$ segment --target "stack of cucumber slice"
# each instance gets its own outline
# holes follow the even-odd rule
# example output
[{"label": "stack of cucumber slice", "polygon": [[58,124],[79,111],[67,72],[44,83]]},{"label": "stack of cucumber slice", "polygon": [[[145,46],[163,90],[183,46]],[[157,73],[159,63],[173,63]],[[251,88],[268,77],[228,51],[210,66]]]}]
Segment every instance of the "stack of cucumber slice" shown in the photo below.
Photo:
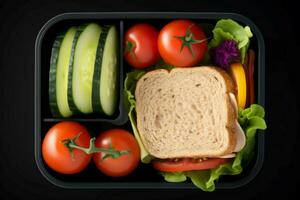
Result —
[{"label": "stack of cucumber slice", "polygon": [[109,116],[113,115],[115,111],[118,97],[117,85],[118,67],[118,34],[115,26],[100,26],[94,23],[83,26],[69,28],[65,34],[57,36],[55,40],[52,48],[50,64],[49,83],[49,101],[52,114],[56,117],[68,117],[80,113],[84,114],[97,113],[103,113]]}]

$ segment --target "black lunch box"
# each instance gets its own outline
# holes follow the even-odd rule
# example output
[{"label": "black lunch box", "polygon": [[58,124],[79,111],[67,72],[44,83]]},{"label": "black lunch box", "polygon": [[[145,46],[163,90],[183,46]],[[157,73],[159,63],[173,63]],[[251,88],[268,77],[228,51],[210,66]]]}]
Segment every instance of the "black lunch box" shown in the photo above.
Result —
[{"label": "black lunch box", "polygon": [[[252,21],[241,15],[233,13],[173,12],[86,12],[82,13],[66,13],[56,16],[48,21],[42,28],[37,37],[35,47],[35,151],[35,157],[37,166],[46,179],[55,185],[63,188],[80,189],[110,189],[114,188],[135,189],[139,188],[150,189],[197,189],[190,180],[183,183],[171,183],[164,181],[163,177],[148,164],[140,163],[138,167],[131,175],[121,178],[114,178],[108,177],[103,174],[91,163],[83,172],[73,175],[66,175],[60,174],[52,170],[44,163],[41,153],[41,146],[43,138],[49,129],[55,124],[61,121],[66,120],[76,121],[87,127],[93,137],[98,135],[101,131],[117,127],[126,129],[132,132],[131,126],[123,102],[123,89],[124,79],[126,75],[132,68],[124,62],[122,58],[123,44],[123,35],[130,25],[140,22],[146,22],[154,25],[159,29],[168,22],[175,19],[190,19],[198,23],[209,23],[214,25],[218,19],[225,18],[233,19],[239,23],[250,27],[254,36],[251,40],[250,48],[254,49],[256,53],[255,74],[255,82],[256,100],[258,104],[265,106],[265,50],[263,37],[259,30]],[[78,25],[90,22],[95,22],[101,24],[114,24],[118,28],[120,39],[120,44],[119,97],[119,105],[117,111],[112,117],[108,117],[100,115],[90,115],[63,119],[53,118],[50,111],[48,96],[49,65],[52,45],[55,38],[56,34],[64,30],[72,25]],[[264,158],[264,134],[260,130],[257,136],[256,149],[256,155],[250,165],[246,167],[240,175],[230,176],[222,176],[216,184],[216,189],[231,189],[240,187],[253,180],[260,170],[262,166]]]}]

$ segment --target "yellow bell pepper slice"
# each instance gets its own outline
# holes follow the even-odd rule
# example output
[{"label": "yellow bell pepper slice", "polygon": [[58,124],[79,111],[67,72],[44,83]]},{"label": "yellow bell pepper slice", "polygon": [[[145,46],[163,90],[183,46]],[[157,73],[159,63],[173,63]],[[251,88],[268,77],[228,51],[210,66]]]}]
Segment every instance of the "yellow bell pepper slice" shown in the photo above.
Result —
[{"label": "yellow bell pepper slice", "polygon": [[231,64],[230,67],[229,72],[231,76],[235,83],[237,92],[236,98],[238,103],[238,107],[244,109],[246,104],[247,93],[247,89],[246,76],[244,68],[242,64],[240,63],[233,63],[235,64]]}]

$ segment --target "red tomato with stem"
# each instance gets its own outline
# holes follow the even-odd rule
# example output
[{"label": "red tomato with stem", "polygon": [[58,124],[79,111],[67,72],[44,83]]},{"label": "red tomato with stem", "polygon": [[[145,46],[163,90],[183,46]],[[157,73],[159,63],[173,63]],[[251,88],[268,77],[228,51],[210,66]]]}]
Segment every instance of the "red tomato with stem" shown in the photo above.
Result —
[{"label": "red tomato with stem", "polygon": [[148,67],[155,64],[160,58],[157,45],[158,31],[154,26],[144,23],[140,23],[142,24],[137,24],[133,26],[126,32],[124,40],[124,44],[125,48],[124,57],[128,64],[136,68],[143,68]]},{"label": "red tomato with stem", "polygon": [[73,174],[81,172],[90,162],[91,156],[80,150],[76,149],[70,150],[64,143],[65,140],[70,140],[74,139],[74,142],[78,145],[86,148],[89,147],[90,136],[86,128],[80,124],[75,122],[64,121],[66,122],[61,122],[53,126],[47,133],[43,141],[42,146],[42,155],[44,160],[49,167],[54,170],[60,173],[67,174]]},{"label": "red tomato with stem", "polygon": [[93,154],[94,162],[98,169],[105,174],[109,176],[116,177],[120,177],[125,176],[129,174],[135,170],[138,165],[140,158],[140,150],[137,142],[133,135],[127,131],[122,129],[111,129],[100,134],[97,138],[94,145],[98,148],[113,149],[122,152],[126,152],[126,153],[114,159],[112,156],[107,156],[107,154],[102,152]]},{"label": "red tomato with stem", "polygon": [[204,57],[205,53],[207,50],[207,39],[204,32],[200,26],[193,22],[189,20],[174,20],[163,27],[159,34],[158,41],[158,46],[159,52],[164,61],[169,64],[180,67],[190,67],[195,65],[199,63]]}]

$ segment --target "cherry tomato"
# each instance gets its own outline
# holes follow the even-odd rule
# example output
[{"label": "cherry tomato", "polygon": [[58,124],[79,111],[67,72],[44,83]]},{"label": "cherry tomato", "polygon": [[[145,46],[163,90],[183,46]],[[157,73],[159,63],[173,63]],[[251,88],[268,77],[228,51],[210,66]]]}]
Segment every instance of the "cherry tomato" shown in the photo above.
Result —
[{"label": "cherry tomato", "polygon": [[78,123],[74,122],[69,122],[61,122],[53,126],[47,133],[43,141],[42,146],[42,155],[47,165],[54,170],[60,173],[67,174],[73,174],[81,172],[90,162],[91,157],[92,156],[74,148],[72,154],[71,153],[68,148],[64,145],[63,141],[67,139],[74,139],[80,133],[79,137],[75,141],[77,145],[84,147],[89,147],[90,136],[86,128]]},{"label": "cherry tomato", "polygon": [[206,160],[202,160],[201,162],[198,162],[188,158],[187,158],[176,161],[169,161],[165,160],[161,161],[160,160],[156,160],[152,162],[154,168],[157,170],[164,172],[179,172],[195,170],[202,170],[215,168],[222,164],[226,163],[230,160],[229,159],[219,158],[210,158]]},{"label": "cherry tomato", "polygon": [[148,67],[155,64],[160,58],[157,45],[158,32],[156,28],[149,24],[141,23],[143,24],[137,24],[133,26],[126,32],[124,42],[125,49],[124,56],[125,60],[132,66],[135,68],[143,68]]},{"label": "cherry tomato", "polygon": [[128,153],[120,156],[118,158],[108,157],[104,157],[107,155],[104,153],[95,153],[93,156],[94,161],[98,169],[105,174],[109,176],[116,177],[126,176],[127,175],[134,171],[134,170],[138,165],[140,158],[140,150],[137,142],[132,134],[125,130],[121,129],[111,129],[100,134],[97,138],[95,142],[95,146],[99,148],[113,148],[120,151],[128,151]]},{"label": "cherry tomato", "polygon": [[164,61],[169,64],[180,67],[188,67],[193,66],[199,63],[203,58],[207,49],[207,43],[205,34],[201,27],[195,23],[189,20],[174,20],[163,27],[159,34],[158,41],[158,46],[159,52]]}]

